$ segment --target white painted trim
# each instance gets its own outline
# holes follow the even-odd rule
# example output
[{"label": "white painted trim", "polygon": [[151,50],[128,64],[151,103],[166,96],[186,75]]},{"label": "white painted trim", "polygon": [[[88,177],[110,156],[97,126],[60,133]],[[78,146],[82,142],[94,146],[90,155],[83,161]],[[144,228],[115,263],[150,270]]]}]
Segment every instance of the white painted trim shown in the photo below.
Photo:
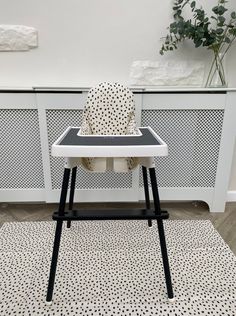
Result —
[{"label": "white painted trim", "polygon": [[151,109],[159,110],[157,109],[171,110],[175,110],[180,109],[188,110],[195,109],[193,110],[202,109],[204,110],[209,109],[224,109],[225,107],[226,94],[198,94],[194,96],[191,94],[170,94],[166,93],[160,94],[150,94],[146,93],[148,94],[143,94],[143,103],[142,110]]},{"label": "white painted trim", "polygon": [[47,192],[52,189],[51,178],[50,158],[49,153],[48,132],[47,127],[46,116],[46,112],[40,105],[41,105],[38,100],[38,96],[37,94],[35,95],[36,101],[39,105],[38,113],[39,120],[40,134],[40,138],[42,154],[43,169],[44,177],[44,181],[46,193],[47,196]]},{"label": "white painted trim", "polygon": [[[124,202],[144,200],[145,199],[143,190],[141,187],[137,196],[133,189],[117,189],[85,190],[76,190],[75,198],[75,202],[110,202]],[[60,194],[60,190],[50,190],[47,200],[46,198],[46,194],[44,189],[0,189],[0,202],[48,202],[59,203]],[[210,198],[212,193],[212,189],[207,189],[207,193],[205,188],[201,188],[201,192],[199,196],[199,191],[191,188],[159,188],[161,201],[172,201],[201,200],[210,203]],[[236,202],[236,191],[227,191],[227,202]],[[151,189],[150,191],[150,199],[152,199]],[[171,190],[172,194],[167,191]]]},{"label": "white painted trim", "polygon": [[132,190],[134,190],[135,194],[135,200],[139,201],[138,200],[139,192],[139,168],[137,168],[133,170],[132,173]]},{"label": "white painted trim", "polygon": [[[181,188],[177,187],[167,187],[169,188],[160,187],[159,190],[160,200],[163,201],[193,201],[191,200],[203,201],[207,203],[211,212],[215,212],[212,208],[212,200],[214,193],[214,188],[202,187],[203,188],[196,187],[198,188],[191,188],[185,187]],[[139,200],[144,200],[145,198],[144,194],[144,190],[141,186],[141,188],[139,188]],[[149,189],[150,193],[150,199],[152,199],[152,196],[151,189]],[[223,209],[222,212],[224,211]]]},{"label": "white painted trim", "polygon": [[59,94],[53,93],[36,93],[39,107],[45,109],[51,109],[72,110],[83,110],[84,107],[86,103],[87,93],[88,92],[84,92],[80,93],[69,93],[65,94],[57,93]]},{"label": "white painted trim", "polygon": [[137,125],[137,126],[141,126],[141,114],[143,99],[143,95],[141,94],[136,94],[134,95],[135,109],[135,117]]},{"label": "white painted trim", "polygon": [[[141,119],[142,101],[142,94],[136,94],[134,95],[135,107],[135,117],[137,126],[141,126]],[[138,200],[139,190],[139,168],[136,168],[136,169],[132,171],[132,188],[135,192],[136,196],[136,200]]]},{"label": "white painted trim", "polygon": [[37,105],[35,101],[34,93],[12,93],[8,92],[10,93],[0,93],[0,108],[3,109],[36,109],[37,107]]},{"label": "white painted trim", "polygon": [[62,86],[58,85],[59,86],[33,86],[32,88],[36,93],[39,92],[47,92],[51,91],[56,92],[66,91],[71,92],[80,92],[80,91],[84,92],[88,92],[91,88],[92,87],[84,87],[86,86],[80,87],[72,85],[69,86],[71,87],[66,86]]},{"label": "white painted trim", "polygon": [[[179,91],[186,92],[206,92],[233,91],[231,92],[236,91],[235,87],[212,88],[206,87],[181,86],[160,86],[154,85],[156,86],[138,85],[129,85],[129,87],[132,91],[159,92],[181,92]],[[51,91],[49,90],[56,91],[87,91],[93,86],[81,86],[79,87],[73,84],[70,84],[70,87],[62,85],[52,86],[35,86],[37,85],[31,86],[0,86],[0,90],[8,90],[9,92],[19,90],[19,91],[23,90],[30,91]]]},{"label": "white painted trim", "polygon": [[[75,202],[110,202],[115,202],[144,201],[144,193],[142,188],[139,188],[139,192],[137,196],[133,189],[117,189],[85,190],[76,190],[75,197]],[[60,194],[60,190],[50,190],[47,200],[46,198],[46,194],[44,189],[0,189],[0,202],[38,202],[59,203]],[[159,188],[161,201],[181,201],[202,200],[209,204],[211,198],[213,189],[207,188],[201,188],[201,191],[191,188]],[[227,202],[236,202],[236,191],[227,191]],[[150,198],[152,201],[152,195],[150,189]],[[169,189],[172,194],[170,194]]]},{"label": "white painted trim", "polygon": [[236,202],[236,191],[228,191],[227,194],[227,202]]},{"label": "white painted trim", "polygon": [[133,85],[135,86],[130,86],[131,90],[133,88],[137,88],[137,87],[141,88],[146,92],[179,92],[193,92],[191,93],[198,92],[211,92],[209,93],[216,92],[221,92],[236,91],[236,88],[232,87],[224,88],[215,88],[201,87],[181,86],[182,87],[174,86],[137,86]]},{"label": "white painted trim", "polygon": [[[102,202],[100,203],[107,202],[133,202],[138,201],[138,196],[137,191],[132,188],[130,189],[82,189],[80,190],[76,189],[75,192],[74,198],[74,202]],[[60,195],[60,189],[55,189],[48,192],[46,202],[49,203],[59,203]],[[69,194],[67,194],[67,201],[69,197]]]},{"label": "white painted trim", "polygon": [[25,91],[30,91],[34,92],[33,87],[31,86],[0,86],[0,90],[9,91],[9,93],[12,93],[12,91],[17,91],[21,92],[22,90]]},{"label": "white painted trim", "polygon": [[45,202],[45,198],[46,194],[45,193],[45,189],[1,189],[0,192],[0,202]]},{"label": "white painted trim", "polygon": [[236,108],[235,104],[236,100],[236,94],[231,92],[227,93],[226,104],[222,129],[222,133],[219,153],[215,183],[215,192],[213,198],[213,208],[215,212],[222,212],[225,208],[225,203],[227,199],[227,193],[229,184],[231,169],[233,158],[234,148],[236,133],[236,126],[235,122],[236,112]]}]

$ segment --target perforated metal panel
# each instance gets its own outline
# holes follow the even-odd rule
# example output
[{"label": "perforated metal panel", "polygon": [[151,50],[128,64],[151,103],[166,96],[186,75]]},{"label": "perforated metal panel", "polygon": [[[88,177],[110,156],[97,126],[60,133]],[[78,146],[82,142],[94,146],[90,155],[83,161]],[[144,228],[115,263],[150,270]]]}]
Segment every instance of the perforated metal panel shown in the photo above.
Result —
[{"label": "perforated metal panel", "polygon": [[[85,171],[79,166],[77,176],[76,187],[82,189],[87,189],[128,188],[132,188],[132,175],[125,173],[115,173],[111,172],[99,173],[89,173]],[[47,110],[46,112],[49,146],[49,150],[51,154],[51,146],[54,142],[62,133],[68,126],[80,126],[82,115],[82,110]],[[57,189],[61,187],[62,178],[63,174],[63,158],[53,157],[50,154],[50,160],[52,183],[52,188]]]},{"label": "perforated metal panel", "polygon": [[20,110],[16,109],[7,110],[0,110],[1,149],[0,152],[0,188],[7,189],[43,188],[44,186],[43,168],[41,151],[39,127],[37,110],[27,109]]},{"label": "perforated metal panel", "polygon": [[[161,157],[156,160],[157,172],[159,185],[162,187],[214,187],[222,128],[224,112],[223,110],[142,110],[142,126],[151,126],[163,139],[168,144],[169,154],[167,157]],[[139,184],[143,186],[142,179]]]}]

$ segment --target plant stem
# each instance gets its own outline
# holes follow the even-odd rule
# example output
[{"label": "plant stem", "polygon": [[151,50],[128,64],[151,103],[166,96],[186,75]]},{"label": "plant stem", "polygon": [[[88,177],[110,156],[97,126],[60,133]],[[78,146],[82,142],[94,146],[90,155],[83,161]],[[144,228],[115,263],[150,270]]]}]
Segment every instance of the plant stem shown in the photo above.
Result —
[{"label": "plant stem", "polygon": [[[227,84],[226,83],[224,70],[221,57],[218,55],[220,54],[219,50],[214,50],[214,59],[211,66],[208,77],[206,83],[206,87],[211,85],[213,79],[216,72],[218,73],[222,85],[223,85]],[[215,64],[215,68],[213,72],[213,67]]]},{"label": "plant stem", "polygon": [[220,60],[220,58],[217,52],[216,55],[216,65],[218,73],[219,74],[222,85],[225,85],[225,81],[223,69],[223,66]]},{"label": "plant stem", "polygon": [[222,60],[227,52],[231,46],[236,37],[236,34],[232,39],[225,51],[222,56],[221,60]]},{"label": "plant stem", "polygon": [[[223,80],[225,85],[226,84],[225,75],[223,64],[223,61],[224,57],[234,41],[236,37],[236,34],[232,39],[230,43],[229,42],[228,46],[222,54],[222,55],[219,60],[221,65],[221,71],[223,75],[224,80]],[[208,83],[215,61],[215,59],[214,59],[211,66],[208,77],[206,83],[205,87],[206,86],[210,85],[211,81],[213,80],[211,79],[210,83],[209,81]],[[215,69],[213,75],[212,73],[212,77],[213,78],[215,73],[217,69]],[[222,45],[218,52],[219,55],[221,48],[222,50],[223,45]]]},{"label": "plant stem", "polygon": [[211,65],[208,76],[206,82],[205,87],[206,87],[211,83],[209,81],[212,70],[215,63],[215,58],[214,58]]}]

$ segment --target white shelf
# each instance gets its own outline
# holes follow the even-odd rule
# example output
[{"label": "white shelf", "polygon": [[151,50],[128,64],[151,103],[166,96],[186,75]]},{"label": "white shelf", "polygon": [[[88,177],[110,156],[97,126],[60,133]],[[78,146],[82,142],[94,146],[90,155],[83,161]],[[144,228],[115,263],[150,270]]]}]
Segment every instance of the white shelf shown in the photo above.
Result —
[{"label": "white shelf", "polygon": [[[132,85],[128,87],[133,91],[150,92],[167,92],[165,93],[172,92],[207,92],[221,92],[236,91],[235,87],[214,88],[196,87],[189,87],[191,86],[181,87],[159,86],[134,86]],[[80,87],[72,86],[68,87],[62,86],[37,86],[27,87],[15,86],[17,87],[11,86],[13,87],[5,86],[1,86],[0,88],[0,92],[3,91],[30,91],[34,92],[63,91],[81,91],[85,92],[89,90],[91,87],[82,86]]]}]

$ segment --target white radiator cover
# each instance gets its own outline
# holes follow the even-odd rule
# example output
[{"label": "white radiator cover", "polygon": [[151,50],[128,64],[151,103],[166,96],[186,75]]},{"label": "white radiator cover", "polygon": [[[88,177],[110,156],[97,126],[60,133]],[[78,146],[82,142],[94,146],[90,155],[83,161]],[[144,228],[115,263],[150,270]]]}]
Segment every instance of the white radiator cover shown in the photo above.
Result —
[{"label": "white radiator cover", "polygon": [[38,113],[36,109],[0,109],[1,125],[1,146],[0,155],[1,159],[0,170],[0,189],[40,189],[44,188],[44,183],[43,168],[39,128]]},{"label": "white radiator cover", "polygon": [[[162,200],[203,200],[208,204],[211,211],[224,211],[233,152],[235,135],[234,119],[236,112],[234,105],[236,93],[232,91],[224,91],[220,93],[191,92],[185,93],[165,93],[145,92],[139,91],[135,96],[137,111],[136,115],[139,126],[151,126],[165,141],[169,147],[169,156],[156,159],[158,181],[160,188],[160,196]],[[79,126],[83,107],[85,103],[87,92],[83,91],[78,92],[52,93],[34,92],[28,93],[0,93],[1,140],[2,144],[1,156],[0,201],[6,202],[29,201],[59,202],[60,189],[63,173],[63,159],[50,156],[50,146],[69,125]],[[117,174],[110,172],[102,174],[89,174],[79,168],[76,185],[75,200],[83,202],[92,201],[102,202],[117,201],[137,201],[144,198],[142,178],[138,170],[132,174]]]},{"label": "white radiator cover", "polygon": [[224,110],[213,110],[209,109],[207,110],[141,110],[141,126],[150,126],[165,140],[168,145],[169,153],[167,157],[156,158],[157,171],[160,187],[214,187],[220,144],[223,121],[224,114]]}]

